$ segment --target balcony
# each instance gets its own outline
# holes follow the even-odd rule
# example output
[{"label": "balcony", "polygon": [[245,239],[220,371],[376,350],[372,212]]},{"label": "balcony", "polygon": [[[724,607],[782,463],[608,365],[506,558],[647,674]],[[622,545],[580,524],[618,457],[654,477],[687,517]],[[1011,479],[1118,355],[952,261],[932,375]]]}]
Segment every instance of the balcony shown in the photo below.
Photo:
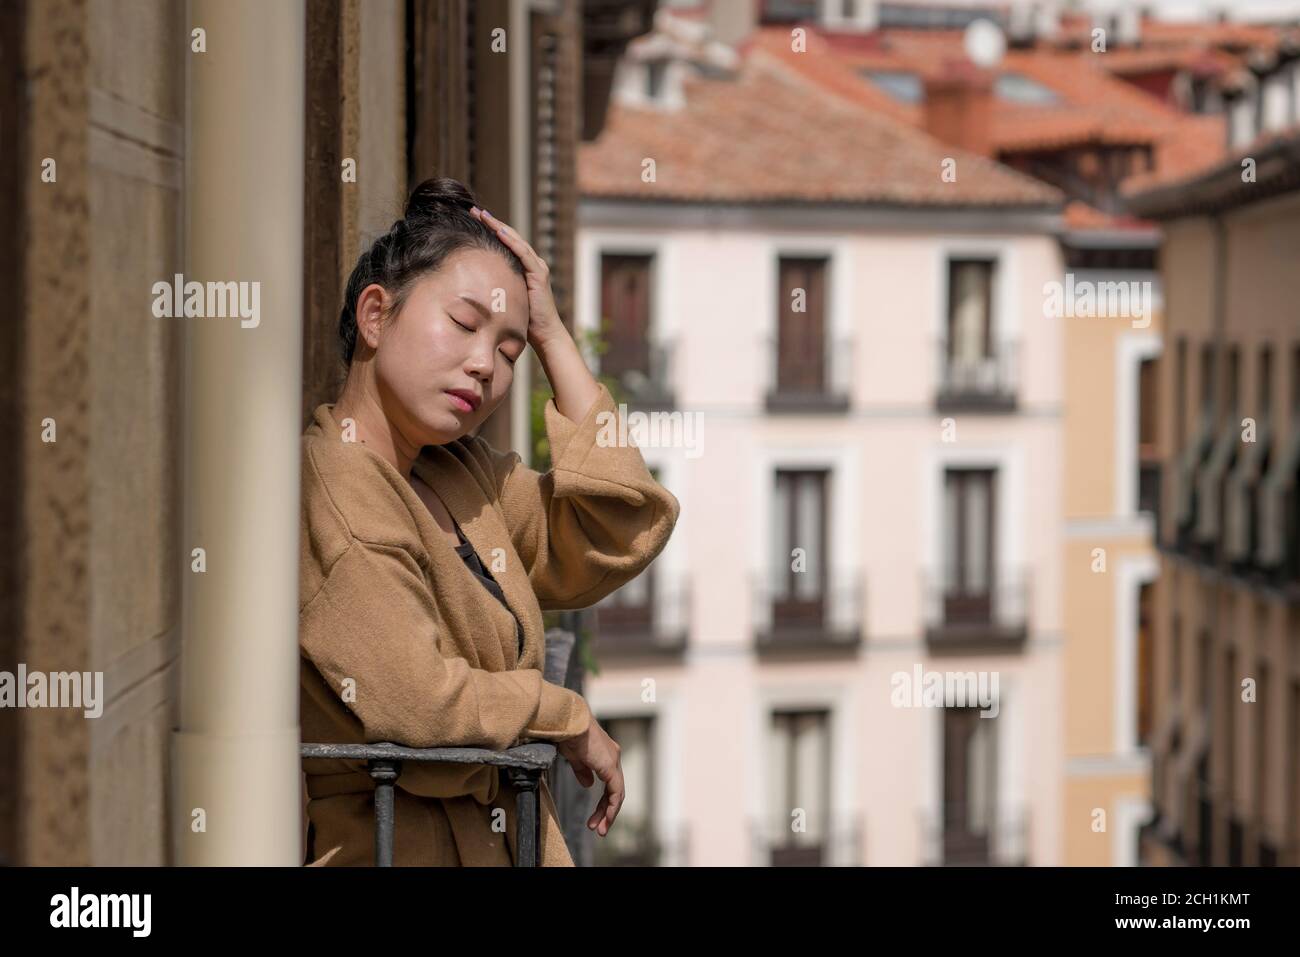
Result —
[{"label": "balcony", "polygon": [[595,842],[594,865],[600,867],[654,867],[687,866],[689,859],[688,831],[685,824],[664,828],[645,820],[624,820],[625,811],[606,837]]},{"label": "balcony", "polygon": [[779,819],[769,822],[751,822],[750,828],[754,862],[757,866],[790,867],[863,866],[865,862],[862,848],[863,832],[861,817],[854,815],[833,816],[828,828],[813,820],[811,814],[805,831],[799,832],[793,831],[790,819]]},{"label": "balcony", "polygon": [[769,336],[766,342],[767,365],[765,406],[768,412],[801,414],[842,413],[848,410],[850,403],[849,390],[852,375],[854,342],[850,337],[840,337],[832,341],[829,353],[811,362],[802,362],[781,352],[777,339]]},{"label": "balcony", "polygon": [[925,812],[922,816],[922,852],[924,866],[1026,866],[1028,862],[1029,827],[1027,810],[1020,808],[1001,807],[981,814],[967,804],[953,804],[935,812]]},{"label": "balcony", "polygon": [[760,653],[773,655],[798,654],[828,655],[856,653],[862,642],[862,627],[865,620],[864,589],[858,577],[828,587],[813,579],[805,583],[796,574],[793,586],[778,573],[753,578],[753,614],[756,644]]},{"label": "balcony", "polygon": [[691,595],[688,582],[665,584],[651,571],[608,596],[595,606],[596,655],[603,661],[638,658],[680,658],[684,652],[688,639]]},{"label": "balcony", "polygon": [[1028,575],[1025,571],[1000,569],[984,580],[968,571],[961,574],[952,571],[926,574],[923,579],[924,627],[927,643],[932,653],[1004,653],[1021,651],[1027,639],[1029,595]]},{"label": "balcony", "polygon": [[673,409],[676,403],[675,388],[676,340],[658,340],[641,343],[635,350],[625,350],[616,358],[607,353],[599,362],[600,374],[615,379],[628,404],[635,409],[647,411]]},{"label": "balcony", "polygon": [[1005,413],[1015,411],[1018,399],[1018,343],[1009,340],[992,343],[988,354],[983,356],[956,356],[952,352],[947,339],[940,341],[936,350],[937,374],[936,410],[940,412],[972,412]]}]

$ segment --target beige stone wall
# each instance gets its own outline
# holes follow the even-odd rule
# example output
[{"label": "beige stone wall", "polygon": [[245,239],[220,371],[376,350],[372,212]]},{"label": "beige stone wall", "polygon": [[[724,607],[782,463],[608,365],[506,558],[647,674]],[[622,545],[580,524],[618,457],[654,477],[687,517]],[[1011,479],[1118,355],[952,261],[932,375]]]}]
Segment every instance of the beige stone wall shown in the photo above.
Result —
[{"label": "beige stone wall", "polygon": [[[33,91],[26,164],[36,171],[46,156],[57,162],[55,183],[29,178],[25,309],[28,426],[25,433],[27,622],[18,657],[32,670],[104,671],[104,714],[91,720],[75,709],[21,711],[21,810],[19,861],[37,864],[146,864],[166,862],[166,752],[174,695],[169,686],[179,611],[177,444],[179,440],[180,329],[151,315],[151,285],[179,269],[183,84],[186,43],[182,8],[166,2],[53,0],[27,12],[26,69]],[[47,415],[57,423],[57,443],[42,443],[39,424]]]}]

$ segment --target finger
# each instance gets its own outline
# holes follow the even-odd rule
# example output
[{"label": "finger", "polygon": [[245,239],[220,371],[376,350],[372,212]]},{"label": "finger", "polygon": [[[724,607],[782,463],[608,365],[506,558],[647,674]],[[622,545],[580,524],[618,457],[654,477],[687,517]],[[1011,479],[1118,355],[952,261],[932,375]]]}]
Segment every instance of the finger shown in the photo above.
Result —
[{"label": "finger", "polygon": [[481,211],[484,220],[494,227],[497,233],[520,257],[531,269],[545,271],[547,267],[531,245],[509,225],[497,219],[485,211]]},{"label": "finger", "polygon": [[608,789],[601,797],[595,810],[588,819],[587,825],[589,829],[597,828],[604,818],[608,806],[609,794]]}]

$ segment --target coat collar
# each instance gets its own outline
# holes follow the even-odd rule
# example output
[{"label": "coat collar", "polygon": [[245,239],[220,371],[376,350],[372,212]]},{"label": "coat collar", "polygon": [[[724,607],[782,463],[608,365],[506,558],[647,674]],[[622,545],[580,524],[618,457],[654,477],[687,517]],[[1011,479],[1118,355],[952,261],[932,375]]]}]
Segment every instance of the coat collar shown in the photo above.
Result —
[{"label": "coat collar", "polygon": [[[501,548],[506,556],[504,571],[491,573],[500,585],[512,613],[522,625],[525,649],[513,667],[543,669],[544,646],[541,612],[521,560],[514,550],[510,533],[500,513],[463,464],[465,438],[444,445],[422,447],[411,468],[440,499],[486,566],[491,570],[494,549]],[[433,564],[450,559],[456,565],[464,564],[409,482],[386,458],[361,443],[350,443],[375,462],[380,470],[399,491],[414,517],[420,539],[424,542]],[[331,413],[335,403],[321,403],[315,410],[314,421],[324,438],[342,442],[342,429]],[[513,640],[505,653],[506,661],[515,661],[517,646]]]}]

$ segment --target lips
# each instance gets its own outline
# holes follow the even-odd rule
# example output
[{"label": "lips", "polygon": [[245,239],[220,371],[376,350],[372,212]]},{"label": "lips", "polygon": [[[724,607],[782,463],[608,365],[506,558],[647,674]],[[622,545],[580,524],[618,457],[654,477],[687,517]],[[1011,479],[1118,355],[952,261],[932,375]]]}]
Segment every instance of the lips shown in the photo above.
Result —
[{"label": "lips", "polygon": [[472,391],[456,389],[457,390],[445,390],[448,395],[452,397],[454,405],[462,411],[467,412],[472,412],[481,404],[481,398]]}]

